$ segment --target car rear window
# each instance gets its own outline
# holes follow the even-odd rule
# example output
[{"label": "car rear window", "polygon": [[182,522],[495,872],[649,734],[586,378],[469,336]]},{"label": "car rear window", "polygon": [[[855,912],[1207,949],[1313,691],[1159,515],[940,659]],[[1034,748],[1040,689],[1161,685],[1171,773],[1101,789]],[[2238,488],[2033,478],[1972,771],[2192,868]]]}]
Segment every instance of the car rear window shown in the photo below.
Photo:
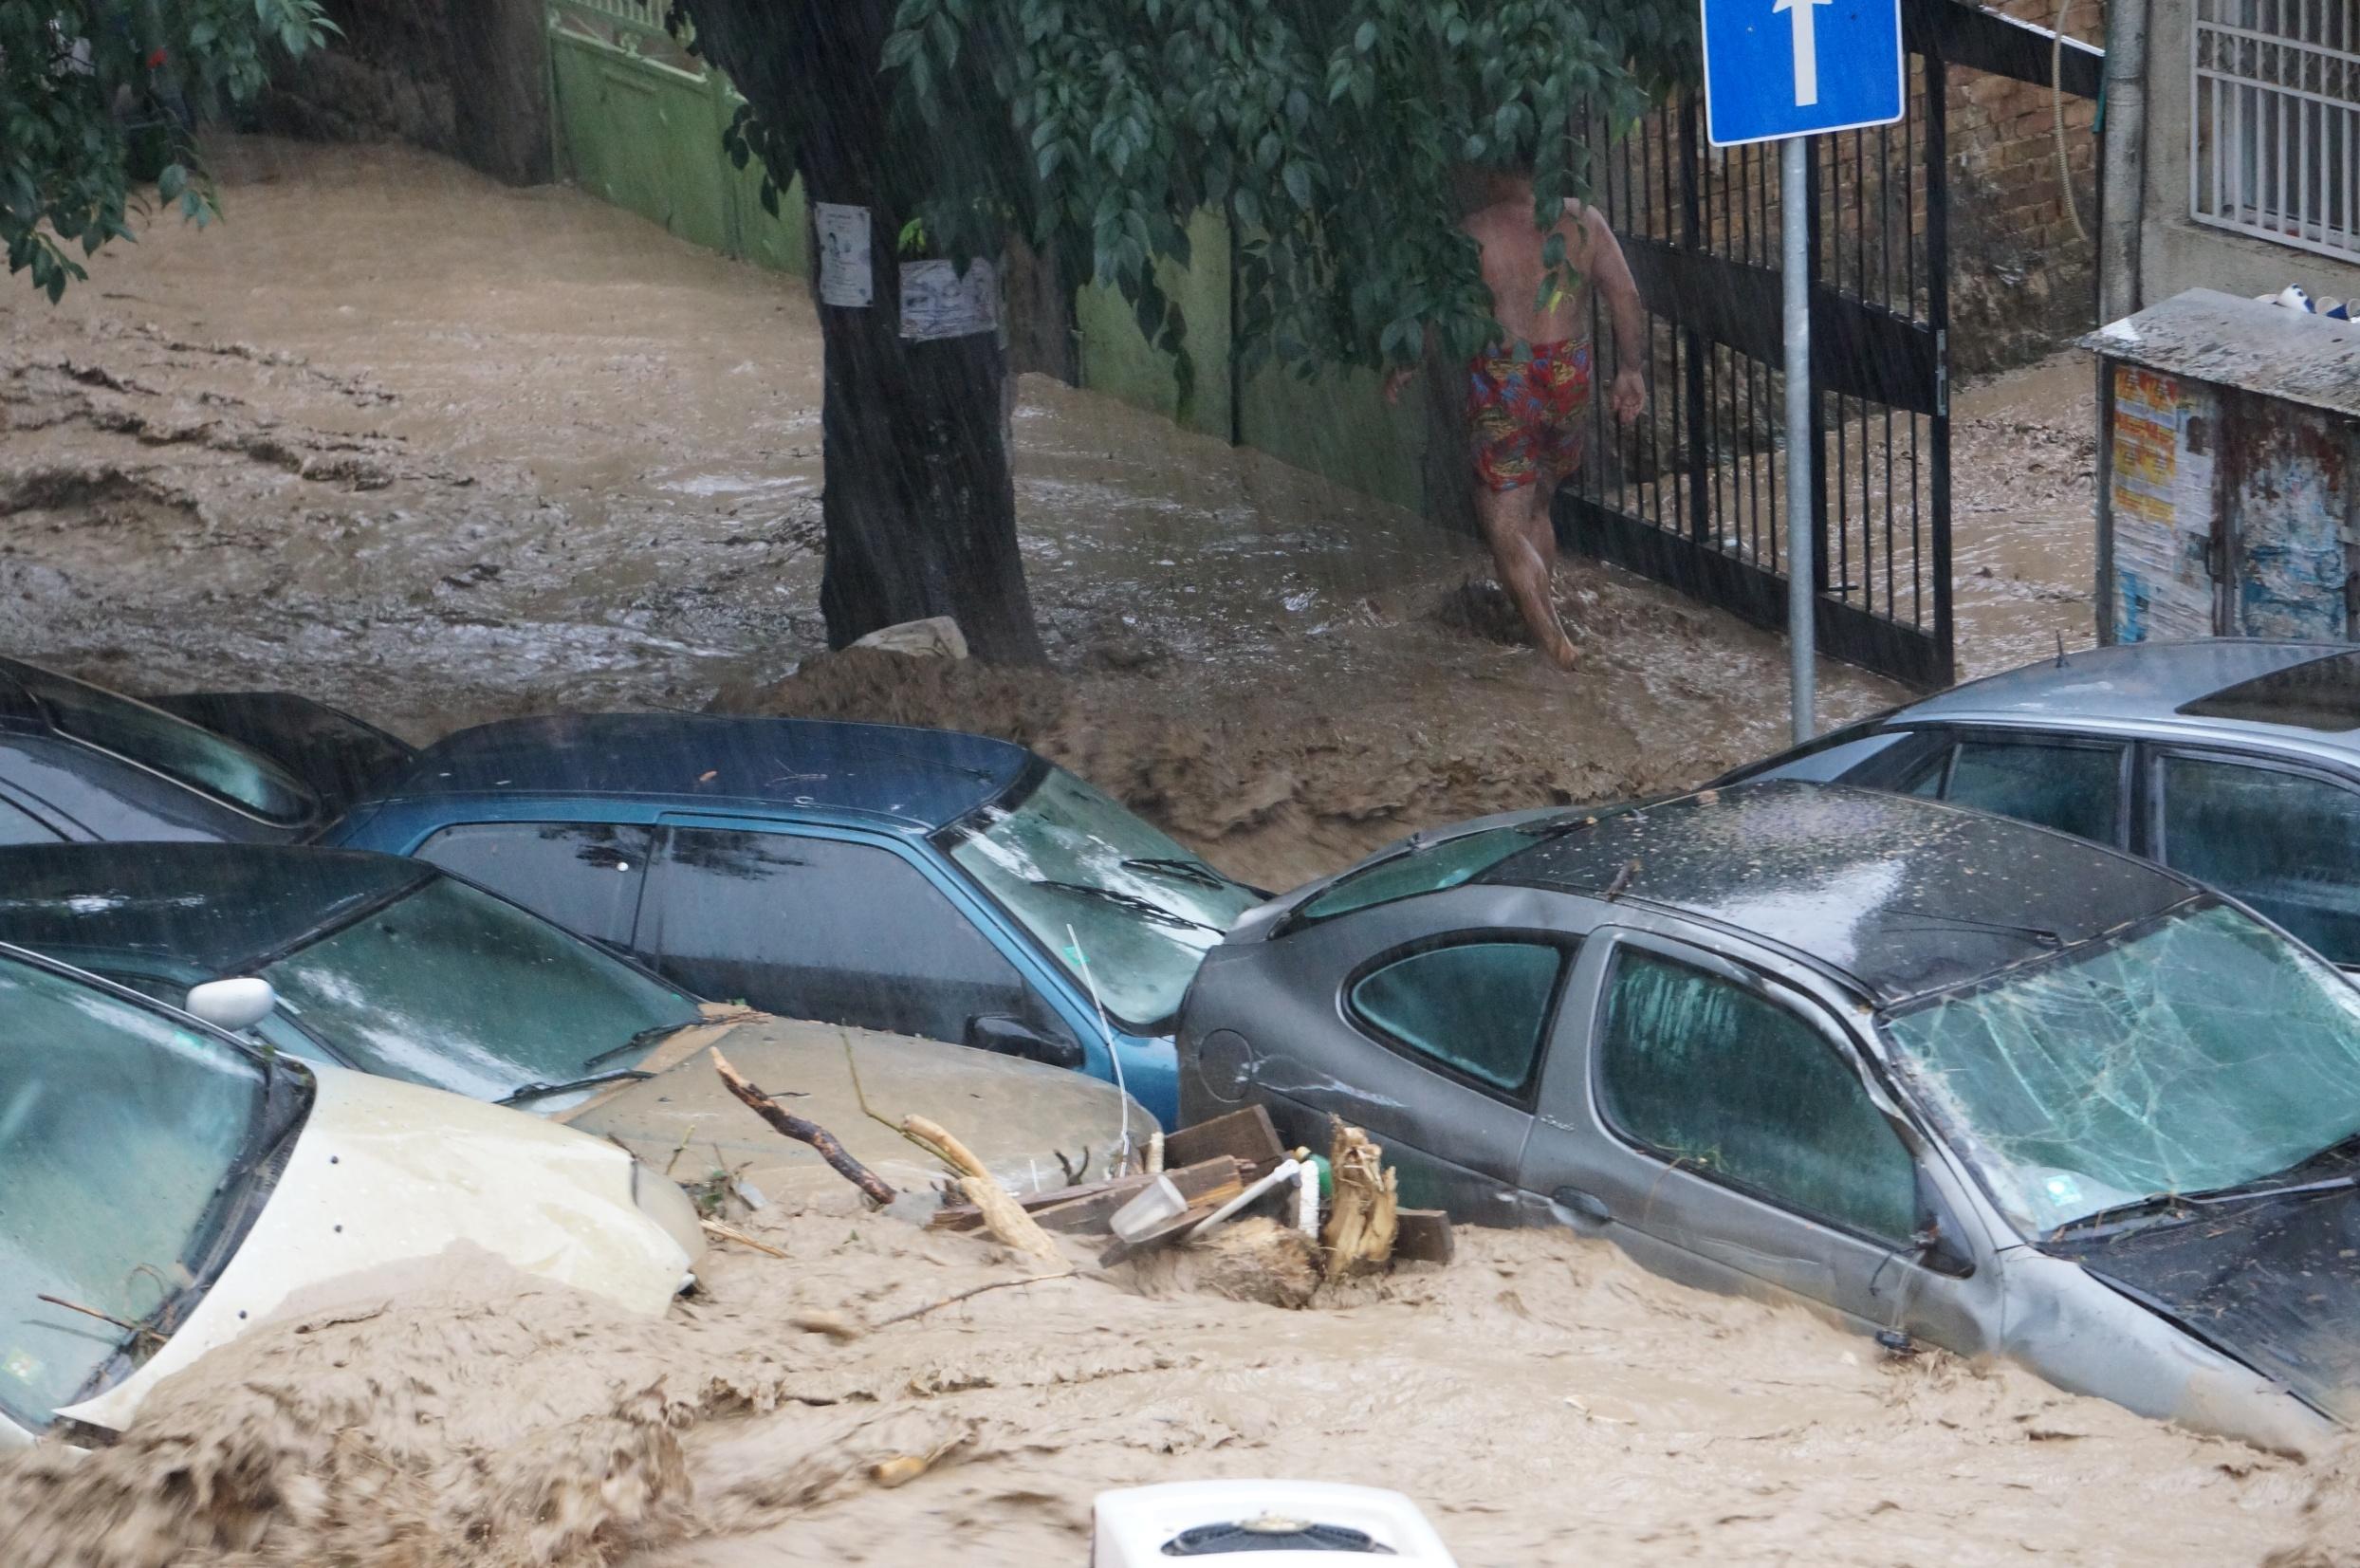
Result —
[{"label": "car rear window", "polygon": [[319,811],[316,799],[298,779],[260,753],[147,705],[54,673],[10,662],[4,669],[38,702],[51,726],[64,735],[129,761],[266,821],[289,826],[308,821]]},{"label": "car rear window", "polygon": [[1518,826],[1488,829],[1408,850],[1344,876],[1300,906],[1289,921],[1290,926],[1313,923],[1393,900],[1458,886],[1535,842],[1533,835]]},{"label": "car rear window", "polygon": [[2181,715],[2276,724],[2338,733],[2360,729],[2360,652],[2335,654],[2309,660],[2220,690],[2177,709]]}]

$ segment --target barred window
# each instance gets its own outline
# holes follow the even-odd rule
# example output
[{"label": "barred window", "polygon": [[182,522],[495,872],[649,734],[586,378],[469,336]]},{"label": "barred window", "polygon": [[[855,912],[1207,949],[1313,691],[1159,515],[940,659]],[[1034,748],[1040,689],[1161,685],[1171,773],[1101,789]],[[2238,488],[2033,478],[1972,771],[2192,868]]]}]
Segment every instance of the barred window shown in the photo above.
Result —
[{"label": "barred window", "polygon": [[2190,176],[2192,215],[2200,221],[2334,256],[2360,256],[2360,0],[2198,0],[2192,41],[2193,102]]}]

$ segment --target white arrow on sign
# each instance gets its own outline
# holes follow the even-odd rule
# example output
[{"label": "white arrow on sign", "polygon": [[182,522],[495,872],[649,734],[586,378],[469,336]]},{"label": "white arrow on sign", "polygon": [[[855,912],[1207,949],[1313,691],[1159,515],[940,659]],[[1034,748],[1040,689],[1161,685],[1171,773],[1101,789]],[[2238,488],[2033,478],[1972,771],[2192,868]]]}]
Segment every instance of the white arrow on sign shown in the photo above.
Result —
[{"label": "white arrow on sign", "polygon": [[1795,103],[1798,107],[1817,104],[1818,96],[1815,13],[1818,6],[1829,4],[1832,0],[1774,0],[1773,12],[1789,14],[1793,38]]}]

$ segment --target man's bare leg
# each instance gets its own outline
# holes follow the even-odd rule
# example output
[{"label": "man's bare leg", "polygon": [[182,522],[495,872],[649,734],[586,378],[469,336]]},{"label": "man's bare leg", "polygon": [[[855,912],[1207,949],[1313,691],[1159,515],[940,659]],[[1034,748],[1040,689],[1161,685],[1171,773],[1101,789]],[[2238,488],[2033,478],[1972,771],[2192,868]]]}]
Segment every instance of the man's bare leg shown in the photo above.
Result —
[{"label": "man's bare leg", "polygon": [[1553,595],[1554,541],[1547,520],[1544,487],[1535,486],[1499,493],[1479,487],[1476,497],[1479,518],[1504,587],[1539,647],[1560,669],[1571,670],[1576,661],[1576,651],[1558,620]]}]

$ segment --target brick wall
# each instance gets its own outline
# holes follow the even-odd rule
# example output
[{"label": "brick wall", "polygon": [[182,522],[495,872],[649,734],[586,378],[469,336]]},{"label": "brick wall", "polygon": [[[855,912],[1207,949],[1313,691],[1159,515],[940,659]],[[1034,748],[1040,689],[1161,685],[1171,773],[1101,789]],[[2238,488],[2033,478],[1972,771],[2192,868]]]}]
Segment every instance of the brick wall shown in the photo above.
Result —
[{"label": "brick wall", "polygon": [[[2059,178],[2053,94],[2046,88],[1964,70],[1954,71],[1949,96],[1949,139],[1952,194],[1952,362],[1964,375],[1995,370],[2037,357],[2094,325],[2094,238],[2097,224],[2095,104],[2068,95],[2063,101],[2068,175]],[[2062,29],[2072,38],[2103,45],[2104,0],[2074,0]],[[2058,20],[2054,0],[2000,0],[1996,9],[2050,28]],[[2068,192],[2090,239],[2080,237],[2066,205]]]}]

